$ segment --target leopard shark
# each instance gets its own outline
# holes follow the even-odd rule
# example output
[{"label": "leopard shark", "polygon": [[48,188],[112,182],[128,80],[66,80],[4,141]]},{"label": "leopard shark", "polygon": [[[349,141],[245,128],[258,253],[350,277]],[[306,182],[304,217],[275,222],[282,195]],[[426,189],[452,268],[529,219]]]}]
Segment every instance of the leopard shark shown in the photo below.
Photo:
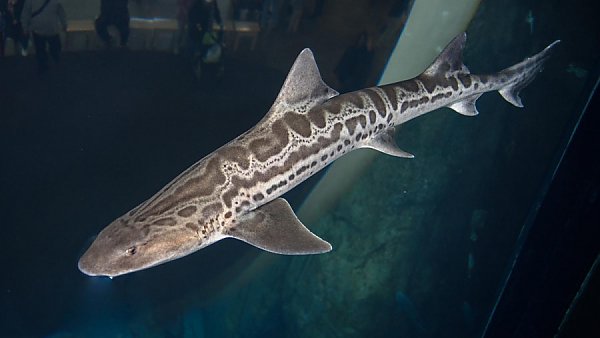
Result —
[{"label": "leopard shark", "polygon": [[442,107],[448,107],[465,116],[477,115],[476,100],[484,93],[497,90],[503,98],[514,106],[524,107],[518,93],[540,72],[556,41],[537,54],[499,72],[489,75],[472,75],[461,59],[467,36],[463,33],[454,38],[426,70],[412,79],[342,94],[329,87],[322,79],[311,50],[305,49],[299,54],[270,110],[255,126],[192,165],[145,202],[115,220],[102,230],[78,262],[79,270],[87,275],[113,277],[152,267],[190,254],[225,238],[235,238],[272,253],[290,255],[318,254],[332,251],[331,245],[308,230],[297,217],[287,201],[280,196],[343,155],[360,148],[370,148],[396,157],[413,158],[412,154],[399,148],[395,142],[395,129],[405,122]]}]

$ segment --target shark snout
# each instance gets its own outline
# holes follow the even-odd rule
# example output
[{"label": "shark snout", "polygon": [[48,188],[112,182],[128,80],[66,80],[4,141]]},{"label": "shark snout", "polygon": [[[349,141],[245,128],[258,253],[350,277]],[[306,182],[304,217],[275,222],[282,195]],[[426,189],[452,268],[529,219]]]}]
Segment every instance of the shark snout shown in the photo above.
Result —
[{"label": "shark snout", "polygon": [[112,277],[118,274],[113,267],[113,254],[106,250],[102,238],[96,239],[79,259],[78,264],[79,270],[83,273],[90,276],[105,276]]},{"label": "shark snout", "polygon": [[112,278],[119,275],[123,273],[116,269],[107,258],[92,251],[88,250],[78,261],[78,267],[81,272],[89,276],[104,276]]},{"label": "shark snout", "polygon": [[78,262],[78,267],[81,272],[87,275],[92,276],[98,276],[107,275],[106,272],[99,268],[103,264],[98,264],[100,257],[91,250],[91,246],[80,258]]}]

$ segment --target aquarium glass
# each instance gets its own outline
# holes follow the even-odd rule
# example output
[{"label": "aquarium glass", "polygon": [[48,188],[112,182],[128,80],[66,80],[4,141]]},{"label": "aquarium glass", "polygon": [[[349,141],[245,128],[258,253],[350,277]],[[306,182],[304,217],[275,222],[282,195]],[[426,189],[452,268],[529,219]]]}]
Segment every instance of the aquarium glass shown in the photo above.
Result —
[{"label": "aquarium glass", "polygon": [[[223,24],[219,54],[200,58],[189,45],[187,29],[178,34],[178,18],[188,18],[177,10],[184,0],[129,0],[130,30],[127,47],[119,47],[119,31],[113,25],[108,31],[116,41],[107,47],[93,31],[101,0],[61,0],[68,22],[58,65],[51,60],[46,71],[37,72],[33,40],[23,57],[20,46],[8,38],[0,64],[0,191],[1,225],[0,337],[245,337],[481,337],[533,220],[599,76],[598,15],[582,1],[531,0],[443,1],[342,0],[270,1],[217,1]],[[493,91],[477,99],[478,116],[466,116],[444,107],[401,125],[393,136],[399,147],[415,158],[403,158],[372,152],[360,161],[347,161],[316,174],[284,196],[312,232],[332,244],[332,252],[315,255],[275,255],[234,239],[224,239],[188,256],[158,266],[113,278],[87,276],[78,270],[78,260],[103,227],[147,199],[191,165],[252,127],[267,113],[298,53],[310,47],[326,84],[342,93],[419,75],[444,46],[432,39],[447,40],[461,31],[465,26],[467,37],[463,60],[472,74],[493,74],[537,53],[556,40],[560,40],[537,77],[520,92],[524,108],[517,108]]]}]

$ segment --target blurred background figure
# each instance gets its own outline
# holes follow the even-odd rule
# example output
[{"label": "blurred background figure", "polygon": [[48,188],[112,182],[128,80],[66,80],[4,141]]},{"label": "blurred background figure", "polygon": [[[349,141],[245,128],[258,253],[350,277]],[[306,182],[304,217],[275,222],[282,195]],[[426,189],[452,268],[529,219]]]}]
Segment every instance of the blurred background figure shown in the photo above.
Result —
[{"label": "blurred background figure", "polygon": [[14,48],[15,52],[20,51],[21,55],[26,56],[28,47],[28,36],[24,33],[21,21],[21,16],[25,0],[0,0],[0,16],[3,16],[0,20],[1,23],[0,32],[3,28],[4,32],[0,38],[0,55],[3,55],[3,53],[7,39],[10,38],[14,41]]},{"label": "blurred background figure", "polygon": [[293,33],[297,32],[303,15],[304,9],[304,0],[290,0],[291,15],[288,27],[288,32]]},{"label": "blurred background figure", "polygon": [[[208,80],[216,80],[223,71],[223,24],[220,12],[216,0],[196,0],[190,9],[188,19],[189,51],[191,55],[195,75],[197,79]],[[219,30],[215,31],[214,29],[218,24]]]},{"label": "blurred background figure", "polygon": [[200,52],[203,55],[207,47],[208,47],[220,39],[214,32],[213,26],[216,22],[221,28],[218,34],[222,34],[222,27],[223,25],[219,9],[215,0],[197,0],[192,5],[189,11],[188,20],[188,33],[190,41],[190,45],[192,53]]},{"label": "blurred background figure", "polygon": [[4,42],[5,23],[5,19],[4,8],[0,6],[0,57],[4,57],[4,45],[3,40]]},{"label": "blurred background figure", "polygon": [[233,14],[233,19],[241,21],[258,21],[260,17],[260,14],[262,6],[262,0],[232,0],[232,5],[234,9]]},{"label": "blurred background figure", "polygon": [[262,5],[261,22],[260,20],[261,30],[267,33],[276,28],[279,22],[280,12],[283,6],[283,0],[263,0]]},{"label": "blurred background figure", "polygon": [[129,27],[130,17],[128,9],[128,0],[101,0],[100,13],[99,17],[95,20],[95,28],[98,35],[105,45],[108,48],[112,47],[114,43],[112,38],[108,32],[108,26],[112,25],[116,27],[120,36],[120,46],[126,48],[129,36]]},{"label": "blurred background figure", "polygon": [[58,64],[60,60],[61,42],[59,34],[62,31],[66,32],[67,26],[66,14],[61,4],[58,0],[26,0],[21,15],[21,20],[23,29],[25,35],[32,34],[35,48],[38,74],[44,73],[48,68],[48,62],[47,47],[55,63]]},{"label": "blurred background figure", "polygon": [[364,87],[370,73],[371,66],[373,61],[374,51],[374,46],[372,37],[369,35],[367,31],[363,31],[354,45],[346,49],[334,71],[341,85],[339,90],[342,92],[349,92],[357,90]]},{"label": "blurred background figure", "polygon": [[177,35],[175,43],[175,54],[179,53],[185,46],[185,35],[188,20],[189,12],[195,0],[177,0],[177,12],[176,16],[178,24],[178,28]]}]

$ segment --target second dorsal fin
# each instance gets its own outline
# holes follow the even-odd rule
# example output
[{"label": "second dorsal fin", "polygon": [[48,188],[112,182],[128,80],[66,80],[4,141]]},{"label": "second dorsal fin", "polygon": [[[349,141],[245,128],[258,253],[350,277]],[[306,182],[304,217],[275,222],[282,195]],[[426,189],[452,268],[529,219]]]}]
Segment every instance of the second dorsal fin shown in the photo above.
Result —
[{"label": "second dorsal fin", "polygon": [[468,68],[463,63],[463,51],[466,41],[466,33],[463,32],[457,36],[449,43],[428,68],[424,71],[423,75],[434,77],[439,74],[459,72],[462,73],[469,73]]},{"label": "second dorsal fin", "polygon": [[299,55],[293,65],[275,101],[268,114],[277,114],[278,112],[293,111],[300,113],[306,112],[315,105],[319,104],[332,97],[339,95],[339,93],[325,84],[322,79],[312,53],[310,49],[306,48]]}]

